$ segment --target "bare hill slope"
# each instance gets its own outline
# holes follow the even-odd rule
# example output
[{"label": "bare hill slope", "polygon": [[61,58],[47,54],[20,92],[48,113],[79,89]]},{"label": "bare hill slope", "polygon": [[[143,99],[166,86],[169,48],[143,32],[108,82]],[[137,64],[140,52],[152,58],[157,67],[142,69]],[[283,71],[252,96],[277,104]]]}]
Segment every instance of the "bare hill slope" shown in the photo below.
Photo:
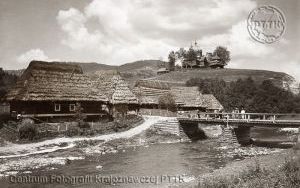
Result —
[{"label": "bare hill slope", "polygon": [[209,79],[222,79],[228,82],[235,81],[239,79],[239,78],[244,79],[250,77],[252,77],[254,81],[259,82],[266,80],[272,80],[274,84],[275,84],[279,87],[286,87],[291,85],[296,81],[293,77],[285,73],[263,70],[240,69],[196,69],[192,70],[184,70],[176,71],[161,75],[157,75],[157,76],[150,79],[173,82],[179,82],[184,83],[188,80],[192,78]]}]

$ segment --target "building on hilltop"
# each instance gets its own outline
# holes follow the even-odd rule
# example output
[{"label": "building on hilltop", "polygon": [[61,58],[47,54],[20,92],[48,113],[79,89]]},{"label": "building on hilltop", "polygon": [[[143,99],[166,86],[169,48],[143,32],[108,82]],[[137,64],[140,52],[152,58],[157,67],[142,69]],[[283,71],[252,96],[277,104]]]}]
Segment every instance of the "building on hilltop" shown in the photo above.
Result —
[{"label": "building on hilltop", "polygon": [[[192,44],[188,50],[186,50],[182,48],[178,51],[175,53],[175,57],[174,66],[175,66],[177,70],[183,69],[187,69],[208,68],[214,68],[212,69],[219,68],[224,68],[226,65],[226,63],[222,61],[222,59],[216,54],[208,52],[206,55],[203,55],[203,52],[198,45],[196,41],[194,44]],[[157,72],[157,74],[164,74],[169,72],[172,71],[168,65],[168,63],[163,64],[165,65],[159,65],[159,69],[160,68]],[[173,53],[175,52],[170,52]]]},{"label": "building on hilltop", "polygon": [[167,73],[170,71],[168,69],[163,67],[164,68],[159,68],[157,71],[157,73],[158,75]]}]

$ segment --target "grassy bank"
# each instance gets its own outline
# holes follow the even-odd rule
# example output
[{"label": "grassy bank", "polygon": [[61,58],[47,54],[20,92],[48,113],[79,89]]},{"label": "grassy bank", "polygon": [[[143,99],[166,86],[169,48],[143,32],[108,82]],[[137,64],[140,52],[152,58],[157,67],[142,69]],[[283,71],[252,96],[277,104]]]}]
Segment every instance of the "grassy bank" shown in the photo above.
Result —
[{"label": "grassy bank", "polygon": [[[261,160],[253,159],[255,164],[246,167],[242,165],[236,168],[244,169],[237,173],[233,173],[228,169],[224,169],[220,175],[209,177],[202,179],[196,187],[203,188],[242,188],[240,187],[249,188],[258,188],[273,187],[292,188],[296,188],[300,187],[300,154],[299,145],[298,145],[287,153],[278,155],[271,156],[267,156]],[[243,163],[247,165],[247,161]]]},{"label": "grassy bank", "polygon": [[65,136],[69,137],[84,136],[92,136],[108,134],[112,133],[121,132],[131,129],[143,123],[144,121],[142,117],[138,116],[129,115],[123,118],[114,119],[114,121],[110,121],[86,122],[81,123],[73,121],[69,121],[53,123],[36,123],[29,119],[25,119],[19,122],[10,121],[5,123],[4,127],[0,128],[0,146],[5,146],[4,142],[7,141],[18,144],[36,142],[53,138],[61,137]]}]

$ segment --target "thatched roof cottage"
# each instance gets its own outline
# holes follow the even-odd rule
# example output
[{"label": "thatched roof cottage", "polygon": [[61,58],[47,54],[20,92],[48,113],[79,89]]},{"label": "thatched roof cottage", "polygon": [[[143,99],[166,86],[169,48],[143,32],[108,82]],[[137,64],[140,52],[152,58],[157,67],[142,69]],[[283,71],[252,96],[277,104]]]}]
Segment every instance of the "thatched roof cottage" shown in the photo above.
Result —
[{"label": "thatched roof cottage", "polygon": [[83,112],[89,115],[101,115],[105,113],[104,109],[111,104],[138,104],[137,98],[135,96],[129,89],[124,80],[116,75],[109,77],[97,76],[99,77],[84,74],[80,66],[73,64],[53,62],[32,61],[28,67],[12,89],[9,92],[6,97],[11,106],[11,111],[23,114],[39,116],[64,116],[67,114],[74,114],[75,110],[76,104],[80,103]]},{"label": "thatched roof cottage", "polygon": [[187,111],[189,110],[212,111],[216,110],[219,111],[223,109],[223,107],[217,99],[212,95],[205,95],[200,93],[198,87],[171,86],[172,84],[155,80],[144,80],[137,83],[133,90],[136,95],[139,99],[140,104],[142,108],[159,108],[159,98],[167,94],[171,94],[173,97],[178,110],[183,110]]},{"label": "thatched roof cottage", "polygon": [[97,71],[97,72],[90,75],[91,79],[95,81],[96,87],[102,91],[107,96],[112,110],[115,111],[119,108],[129,110],[137,110],[139,107],[138,99],[134,93],[131,90],[128,85],[122,77],[115,71]]}]

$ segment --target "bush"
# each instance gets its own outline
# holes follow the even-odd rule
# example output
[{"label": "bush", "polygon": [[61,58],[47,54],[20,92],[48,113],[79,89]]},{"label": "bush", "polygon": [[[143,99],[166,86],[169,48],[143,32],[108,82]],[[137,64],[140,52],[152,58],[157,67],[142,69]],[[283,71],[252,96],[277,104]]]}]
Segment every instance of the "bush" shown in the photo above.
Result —
[{"label": "bush", "polygon": [[27,124],[29,123],[22,125],[21,126],[19,129],[19,137],[20,139],[24,139],[33,140],[37,138],[38,133],[37,126],[36,128],[35,124]]},{"label": "bush", "polygon": [[87,122],[81,121],[78,123],[78,127],[82,129],[89,129],[90,127],[89,123]]},{"label": "bush", "polygon": [[66,135],[72,137],[72,136],[76,136],[80,134],[80,128],[76,127],[72,127],[70,128],[66,131]]},{"label": "bush", "polygon": [[8,121],[11,117],[10,118],[10,114],[0,114],[0,130],[2,128],[4,123],[8,122]]}]

